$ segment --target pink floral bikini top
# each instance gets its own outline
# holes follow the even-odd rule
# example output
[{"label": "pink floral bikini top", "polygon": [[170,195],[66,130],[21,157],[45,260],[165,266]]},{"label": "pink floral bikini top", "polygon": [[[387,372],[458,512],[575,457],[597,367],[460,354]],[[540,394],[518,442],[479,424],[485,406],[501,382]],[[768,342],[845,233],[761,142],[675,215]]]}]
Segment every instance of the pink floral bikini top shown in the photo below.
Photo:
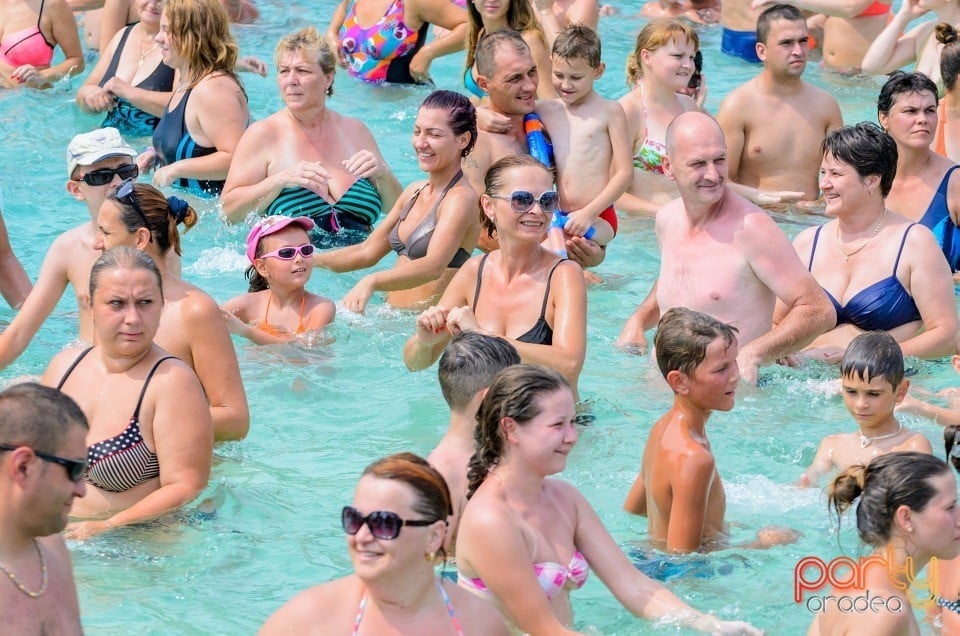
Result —
[{"label": "pink floral bikini top", "polygon": [[[589,564],[579,551],[575,551],[568,566],[553,562],[534,563],[534,572],[547,598],[552,599],[562,590],[578,589],[583,586],[589,576]],[[458,584],[487,598],[492,598],[492,594],[480,578],[469,578],[458,571]]]}]

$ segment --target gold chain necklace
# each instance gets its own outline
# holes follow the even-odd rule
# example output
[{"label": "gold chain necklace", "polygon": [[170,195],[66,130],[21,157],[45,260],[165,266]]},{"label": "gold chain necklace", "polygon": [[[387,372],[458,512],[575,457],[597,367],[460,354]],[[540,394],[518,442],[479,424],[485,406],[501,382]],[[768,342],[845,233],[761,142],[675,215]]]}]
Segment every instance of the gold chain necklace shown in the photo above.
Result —
[{"label": "gold chain necklace", "polygon": [[866,246],[879,232],[885,220],[888,210],[884,207],[884,211],[869,237],[863,240],[858,247],[852,250],[848,250],[846,246],[842,241],[840,237],[840,223],[838,219],[836,230],[836,241],[838,246],[847,260],[852,256],[863,250]]},{"label": "gold chain necklace", "polygon": [[13,572],[8,569],[4,564],[0,563],[0,568],[9,578],[14,585],[24,594],[31,598],[38,598],[46,592],[48,583],[48,573],[44,555],[38,542],[34,537],[33,544],[38,556],[41,570],[41,581],[40,588],[34,592],[29,591],[23,584],[19,582]]},{"label": "gold chain necklace", "polygon": [[[146,57],[155,50],[156,50],[159,44],[160,43],[154,42],[153,46],[143,52],[142,42],[140,45],[138,68],[138,70],[143,66]],[[141,28],[141,33],[143,37],[147,37],[149,42],[150,39],[148,34],[143,33],[143,29]]]}]

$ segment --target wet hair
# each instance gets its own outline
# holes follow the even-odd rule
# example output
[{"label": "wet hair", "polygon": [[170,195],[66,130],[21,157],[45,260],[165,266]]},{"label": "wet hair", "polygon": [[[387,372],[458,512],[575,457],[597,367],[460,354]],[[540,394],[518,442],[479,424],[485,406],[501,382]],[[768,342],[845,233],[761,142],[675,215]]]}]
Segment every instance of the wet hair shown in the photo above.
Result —
[{"label": "wet hair", "polygon": [[[960,441],[957,441],[957,436],[960,431],[960,426],[956,425],[949,425],[944,428],[943,436],[947,461],[950,462],[956,471],[960,472]],[[954,455],[954,447],[957,446],[957,455]]]},{"label": "wet hair", "polygon": [[401,452],[384,457],[367,466],[362,475],[401,482],[411,487],[416,493],[416,500],[413,507],[415,511],[431,521],[446,521],[453,513],[452,501],[448,486],[443,476],[424,459],[410,452]]},{"label": "wet hair", "polygon": [[626,77],[628,86],[633,87],[643,75],[641,60],[641,50],[655,51],[673,41],[680,43],[691,43],[695,50],[699,50],[699,37],[696,31],[688,23],[673,19],[658,18],[650,21],[637,35],[634,52],[628,58],[626,64]]},{"label": "wet hair", "polygon": [[34,383],[25,383],[12,386],[0,392],[0,443],[12,446],[28,446],[35,450],[49,454],[57,453],[71,427],[79,426],[86,430],[89,426],[84,413],[72,398],[57,389]]},{"label": "wet hair", "polygon": [[464,331],[456,335],[447,345],[439,361],[438,377],[441,390],[445,400],[452,411],[463,411],[478,392],[488,387],[496,374],[503,369],[521,362],[521,358],[513,345],[503,338],[468,331]]},{"label": "wet hair", "polygon": [[839,473],[829,487],[828,506],[832,506],[838,518],[860,497],[856,512],[857,526],[862,542],[879,548],[890,540],[896,511],[903,505],[916,512],[922,511],[936,494],[936,490],[928,480],[950,470],[945,462],[927,453],[911,452],[896,452],[877,456],[868,465],[856,464]]},{"label": "wet hair", "polygon": [[777,20],[784,20],[792,22],[805,22],[804,14],[794,6],[786,4],[776,4],[766,9],[758,16],[756,30],[756,42],[766,45],[772,23]]},{"label": "wet hair", "polygon": [[[263,291],[270,289],[269,282],[257,269],[254,264],[250,264],[245,271],[245,278],[248,283],[248,293]],[[255,258],[261,258],[263,254],[267,252],[264,241],[273,235],[262,236],[258,241],[255,253]],[[287,227],[302,229],[302,227],[292,224]],[[309,241],[309,232],[303,230],[307,235]]]},{"label": "wet hair", "polygon": [[174,38],[175,52],[189,60],[190,87],[208,74],[219,72],[232,77],[242,89],[242,84],[235,71],[239,48],[230,31],[228,14],[218,0],[163,0],[162,10],[167,16],[169,32]]},{"label": "wet hair", "polygon": [[677,370],[690,377],[705,358],[707,349],[714,340],[722,337],[725,350],[737,342],[737,329],[710,316],[684,307],[676,307],[667,311],[660,319],[654,341],[654,345],[658,365],[664,377],[671,371]]},{"label": "wet hair", "polygon": [[601,66],[601,42],[596,32],[589,27],[579,24],[572,24],[564,29],[557,35],[552,48],[552,55],[558,58],[567,60],[578,59],[585,59],[591,68],[596,69]]},{"label": "wet hair", "polygon": [[136,205],[127,198],[121,201],[114,192],[106,197],[120,208],[120,220],[130,234],[141,228],[149,229],[151,240],[155,242],[161,255],[166,255],[172,247],[177,255],[181,255],[180,236],[176,225],[183,223],[186,232],[198,222],[198,216],[194,208],[178,197],[167,197],[152,185],[137,182],[133,186],[133,195]]},{"label": "wet hair", "polygon": [[[495,55],[500,49],[508,46],[513,48],[515,52],[521,54],[525,52],[530,55],[530,49],[519,32],[511,29],[502,28],[489,34],[485,34],[480,40],[476,48],[475,60],[478,74],[491,79],[496,73]],[[524,0],[515,0],[519,2]]]},{"label": "wet hair", "polygon": [[[300,51],[309,51],[314,53],[316,57],[316,62],[325,75],[332,75],[335,71],[337,64],[336,54],[314,26],[309,26],[284,36],[279,40],[275,50],[274,58],[275,66],[279,68],[281,59],[284,54]],[[333,95],[333,83],[325,90],[328,97]]]},{"label": "wet hair", "polygon": [[[525,167],[538,167],[548,173],[552,180],[554,176],[551,170],[539,161],[530,155],[508,155],[495,162],[486,172],[484,178],[484,193],[488,195],[498,194],[499,190],[503,187],[505,179],[505,172],[514,168]],[[480,208],[480,221],[482,229],[486,231],[490,237],[493,237],[497,228],[492,220]]]},{"label": "wet hair", "polygon": [[[506,20],[508,29],[515,31],[520,34],[534,31],[546,47],[546,37],[541,26],[534,13],[529,2],[525,0],[504,0],[507,4]],[[469,25],[470,25],[466,48],[466,69],[472,69],[476,60],[478,42],[483,27],[481,15],[473,2],[467,2],[466,6]]]},{"label": "wet hair", "polygon": [[940,57],[940,70],[944,85],[948,91],[952,91],[960,74],[960,33],[950,23],[938,23],[935,28],[935,36],[938,42],[944,45]]},{"label": "wet hair", "polygon": [[890,383],[894,389],[900,386],[905,374],[903,356],[899,343],[886,331],[872,331],[858,336],[851,341],[842,358],[840,365],[841,378],[850,378],[866,381],[879,377]]},{"label": "wet hair", "polygon": [[880,192],[884,198],[889,194],[896,173],[898,153],[895,141],[878,126],[869,122],[861,122],[855,125],[842,127],[829,132],[820,145],[822,156],[830,155],[834,158],[853,167],[861,179],[871,175],[880,175]]},{"label": "wet hair", "polygon": [[895,71],[888,75],[888,79],[881,88],[877,104],[878,114],[888,115],[899,96],[927,92],[933,95],[935,103],[938,99],[938,90],[936,84],[925,74],[918,72]]},{"label": "wet hair", "polygon": [[117,269],[144,270],[153,274],[160,290],[161,300],[163,300],[162,276],[156,263],[147,253],[130,247],[116,247],[104,252],[97,260],[91,269],[89,287],[89,296],[92,301],[99,286],[101,276],[106,271]]},{"label": "wet hair", "polygon": [[449,125],[455,136],[470,132],[470,139],[467,145],[461,152],[461,157],[466,157],[474,148],[478,135],[476,117],[476,109],[469,98],[460,93],[447,90],[437,90],[430,94],[421,105],[419,109],[430,108],[442,110],[447,113]]},{"label": "wet hair", "polygon": [[529,364],[518,364],[504,369],[496,374],[478,410],[475,434],[475,451],[468,464],[468,482],[467,499],[471,497],[487,476],[490,470],[498,464],[504,452],[504,440],[500,425],[505,418],[511,418],[522,426],[529,422],[540,414],[542,408],[537,399],[542,395],[563,389],[571,390],[568,382],[560,373],[547,367]]}]

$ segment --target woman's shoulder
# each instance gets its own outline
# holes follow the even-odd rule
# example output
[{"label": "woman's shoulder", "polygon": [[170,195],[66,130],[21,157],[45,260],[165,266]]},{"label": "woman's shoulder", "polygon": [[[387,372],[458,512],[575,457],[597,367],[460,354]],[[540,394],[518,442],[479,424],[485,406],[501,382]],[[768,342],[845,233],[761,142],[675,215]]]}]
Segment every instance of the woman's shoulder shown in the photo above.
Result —
[{"label": "woman's shoulder", "polygon": [[342,621],[337,619],[344,614],[352,617],[359,609],[359,604],[362,594],[360,581],[354,574],[303,590],[288,601],[267,620],[259,634],[265,636],[276,634],[303,633],[322,621],[332,631],[336,629]]},{"label": "woman's shoulder", "polygon": [[67,368],[77,360],[86,351],[93,348],[88,345],[78,345],[66,348],[54,356],[48,365],[43,378],[43,383],[49,386],[55,386],[61,379]]}]

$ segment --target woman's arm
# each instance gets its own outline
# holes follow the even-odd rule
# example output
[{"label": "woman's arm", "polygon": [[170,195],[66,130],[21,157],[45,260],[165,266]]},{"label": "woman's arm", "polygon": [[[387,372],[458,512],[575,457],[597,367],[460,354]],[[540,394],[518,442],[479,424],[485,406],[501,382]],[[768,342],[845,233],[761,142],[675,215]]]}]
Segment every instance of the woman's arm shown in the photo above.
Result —
[{"label": "woman's arm", "polygon": [[538,78],[537,99],[543,99],[555,98],[557,95],[552,83],[552,64],[550,53],[546,47],[543,34],[536,30],[523,31],[522,37],[529,47],[534,60],[537,66],[538,74]]},{"label": "woman's arm", "polygon": [[[362,312],[373,291],[389,291],[407,289],[438,279],[445,271],[466,237],[471,234],[475,237],[479,232],[477,195],[469,188],[458,188],[455,192],[448,193],[437,212],[437,224],[424,256],[418,259],[398,261],[392,269],[374,272],[363,277],[344,298],[344,305],[353,311]],[[388,243],[384,246],[389,249]]]},{"label": "woman's arm", "polygon": [[419,371],[432,365],[439,357],[452,336],[446,321],[450,309],[467,305],[476,283],[479,264],[481,257],[474,257],[464,264],[451,280],[437,305],[426,310],[417,317],[415,334],[409,338],[404,347],[403,356],[405,366],[412,371]]},{"label": "woman's arm", "polygon": [[38,72],[47,83],[52,83],[66,76],[78,74],[84,70],[85,65],[78,31],[73,12],[64,0],[47,0],[45,8],[51,20],[53,31],[53,40],[61,49],[66,57],[60,64]]},{"label": "woman's arm", "polygon": [[898,411],[913,413],[931,420],[937,424],[943,426],[960,426],[960,410],[953,408],[946,408],[922,401],[908,394],[898,406]]},{"label": "woman's arm", "polygon": [[910,270],[907,292],[912,295],[920,313],[924,331],[900,343],[904,355],[925,358],[938,358],[956,353],[956,338],[958,326],[958,319],[954,296],[952,273],[932,233],[924,226],[911,227],[903,251]]},{"label": "woman's arm", "polygon": [[184,330],[188,336],[193,365],[209,403],[208,409],[211,415],[214,433],[217,441],[244,439],[249,430],[250,422],[249,409],[241,377],[236,353],[221,311],[213,299],[198,290],[189,293],[187,298],[181,301]]},{"label": "woman's arm", "polygon": [[219,180],[226,178],[235,149],[246,127],[250,117],[246,99],[240,87],[233,78],[225,75],[219,75],[202,80],[190,95],[191,101],[186,108],[188,122],[192,112],[200,128],[200,133],[210,141],[209,145],[216,148],[215,152],[205,156],[179,160],[156,170],[153,179],[154,183],[162,187],[168,186],[177,179],[184,178]]},{"label": "woman's arm", "polygon": [[76,103],[83,112],[92,113],[107,112],[115,106],[113,97],[99,85],[119,44],[120,35],[116,34],[105,46],[101,47],[100,55],[96,64],[83,84],[78,90],[75,99]]},{"label": "woman's arm", "polygon": [[141,110],[158,117],[162,116],[173,94],[172,90],[164,92],[140,88],[118,77],[114,76],[105,83],[103,89],[111,94],[126,100]]},{"label": "woman's arm", "polygon": [[[865,10],[873,4],[873,0],[783,0],[784,3],[792,5],[802,10],[824,15],[848,19],[857,17]],[[762,10],[779,2],[781,0],[752,0],[750,7],[754,10]]]},{"label": "woman's arm", "polygon": [[389,210],[393,208],[398,198],[404,189],[386,162],[373,135],[363,122],[358,119],[350,118],[344,118],[344,125],[349,127],[351,137],[361,150],[342,162],[345,169],[361,178],[366,178],[374,184],[381,198],[381,210]]},{"label": "woman's arm", "polygon": [[875,75],[887,74],[917,60],[918,45],[929,37],[936,22],[927,22],[919,25],[904,35],[905,29],[911,21],[924,14],[928,11],[920,8],[917,0],[905,0],[899,10],[883,30],[873,41],[864,55],[861,66],[864,73]]},{"label": "woman's arm", "polygon": [[683,602],[665,587],[641,573],[623,553],[583,495],[571,485],[560,482],[554,483],[565,490],[565,496],[572,499],[576,509],[575,546],[583,555],[593,570],[623,606],[634,614],[650,620],[664,619],[677,621],[681,624],[701,631],[713,633],[739,633],[760,636],[762,632],[743,623],[721,621],[711,614],[704,614]]},{"label": "woman's arm", "polygon": [[562,635],[576,633],[565,628],[557,618],[536,577],[531,554],[512,514],[484,501],[481,508],[468,513],[462,520],[458,530],[457,545],[457,557],[473,569],[504,609],[508,619],[523,632],[536,636],[543,635]]},{"label": "woman's arm", "polygon": [[[466,11],[449,0],[409,0],[405,15],[414,14],[419,22],[431,24],[447,29],[450,33],[440,38],[435,38],[420,49],[410,60],[409,71],[414,80],[422,82],[430,80],[429,69],[432,60],[464,49],[469,29]],[[411,20],[407,24],[415,24],[416,20]]]},{"label": "woman's arm", "polygon": [[324,36],[330,49],[334,52],[340,66],[346,66],[346,62],[339,41],[339,31],[346,17],[347,0],[343,0],[336,8],[333,13]]},{"label": "woman's arm", "polygon": [[101,57],[103,57],[107,46],[118,32],[130,22],[130,16],[131,12],[138,13],[132,6],[132,0],[105,0],[100,17],[100,45]]},{"label": "woman's arm", "polygon": [[3,217],[0,212],[0,292],[11,308],[16,309],[20,308],[31,291],[31,284],[23,267],[17,258],[11,246],[9,237]]}]

